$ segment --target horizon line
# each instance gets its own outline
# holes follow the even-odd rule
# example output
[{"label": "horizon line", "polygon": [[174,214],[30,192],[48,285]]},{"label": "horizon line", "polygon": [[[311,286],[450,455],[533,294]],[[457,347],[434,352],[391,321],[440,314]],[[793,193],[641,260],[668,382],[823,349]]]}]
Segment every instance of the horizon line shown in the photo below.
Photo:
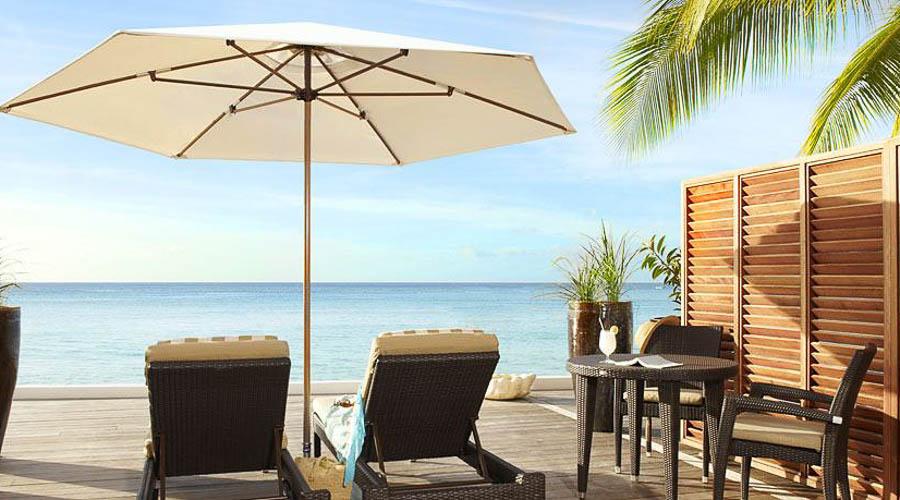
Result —
[{"label": "horizon line", "polygon": [[[41,284],[157,284],[281,284],[291,284],[302,285],[302,281],[20,281],[18,285]],[[311,284],[446,284],[450,285],[455,284],[556,284],[564,283],[564,281],[315,281]],[[665,287],[662,283],[651,281],[628,281],[627,284],[655,284]]]}]

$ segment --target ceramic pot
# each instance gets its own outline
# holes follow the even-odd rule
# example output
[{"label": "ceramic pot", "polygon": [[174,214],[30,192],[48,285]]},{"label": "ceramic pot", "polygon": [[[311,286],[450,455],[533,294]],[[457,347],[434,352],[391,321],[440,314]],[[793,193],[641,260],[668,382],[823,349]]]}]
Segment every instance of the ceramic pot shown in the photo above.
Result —
[{"label": "ceramic pot", "polygon": [[19,359],[20,337],[20,308],[0,306],[0,452],[1,452],[9,418],[17,377]]},{"label": "ceramic pot", "polygon": [[[568,317],[568,352],[569,358],[579,356],[595,354],[599,352],[600,318],[601,309],[599,303],[591,302],[573,302],[569,304]],[[574,374],[572,380],[574,391]]]}]

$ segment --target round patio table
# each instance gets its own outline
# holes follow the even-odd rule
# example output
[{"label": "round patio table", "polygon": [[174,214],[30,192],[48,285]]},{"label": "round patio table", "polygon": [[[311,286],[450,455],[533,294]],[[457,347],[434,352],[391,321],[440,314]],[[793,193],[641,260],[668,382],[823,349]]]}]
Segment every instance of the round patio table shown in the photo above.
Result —
[{"label": "round patio table", "polygon": [[[576,376],[577,440],[577,486],[579,498],[584,499],[586,493],[592,442],[595,405],[598,379],[625,380],[628,392],[629,436],[631,447],[631,472],[634,480],[639,475],[640,459],[640,435],[643,412],[643,395],[645,382],[652,382],[658,385],[661,426],[664,453],[667,499],[674,500],[678,495],[678,454],[680,435],[680,391],[683,382],[702,382],[708,430],[709,446],[715,462],[714,452],[717,448],[717,433],[724,391],[725,381],[737,374],[737,363],[725,359],[699,356],[679,355],[661,355],[667,360],[682,364],[677,367],[654,369],[636,364],[632,366],[620,366],[605,361],[606,357],[602,355],[572,357],[567,364],[568,371]],[[623,354],[614,354],[610,357],[616,361],[632,359],[649,355]]]}]

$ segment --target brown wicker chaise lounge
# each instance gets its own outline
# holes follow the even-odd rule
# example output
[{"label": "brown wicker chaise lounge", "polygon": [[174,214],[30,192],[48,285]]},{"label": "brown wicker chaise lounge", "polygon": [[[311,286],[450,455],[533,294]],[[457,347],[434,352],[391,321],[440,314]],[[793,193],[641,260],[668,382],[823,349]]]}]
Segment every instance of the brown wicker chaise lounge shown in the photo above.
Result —
[{"label": "brown wicker chaise lounge", "polygon": [[[374,340],[366,376],[362,385],[366,434],[361,455],[356,463],[355,485],[363,500],[397,499],[410,500],[472,500],[479,499],[502,500],[536,500],[545,498],[545,479],[543,474],[534,472],[527,473],[482,449],[476,425],[483,399],[499,358],[497,337],[478,330],[417,330],[381,335]],[[385,462],[439,458],[458,457],[478,472],[478,480],[449,483],[402,485],[389,478],[385,468]],[[336,450],[335,436],[329,436],[324,419],[328,407],[335,399],[320,399],[314,401],[315,455],[320,455],[322,442],[334,454]],[[377,463],[378,471],[372,468],[369,463]]]},{"label": "brown wicker chaise lounge", "polygon": [[[718,357],[721,343],[722,327],[668,325],[664,324],[657,327],[651,336],[642,347],[641,352],[649,354],[676,354]],[[702,385],[698,383],[684,383],[680,395],[680,419],[685,420],[706,421]],[[621,470],[623,427],[623,415],[627,414],[627,406],[622,398],[624,391],[624,380],[615,380],[614,393],[621,396],[613,402],[615,451],[615,470],[618,474]],[[651,417],[660,417],[658,389],[654,387],[648,387],[644,394],[643,415],[647,417],[647,429],[645,434],[647,455],[650,455],[652,444],[652,430]],[[705,483],[708,479],[710,455],[708,438],[704,432],[702,478]],[[640,449],[640,425],[636,425],[638,436],[630,436],[632,453],[638,453]],[[640,459],[638,454],[631,461],[639,463]]]},{"label": "brown wicker chaise lounge", "polygon": [[[864,378],[877,350],[874,345],[870,344],[854,353],[834,396],[794,388],[765,384],[752,384],[749,396],[727,395],[724,403],[715,464],[714,485],[714,500],[723,499],[727,459],[731,456],[743,456],[741,484],[742,499],[747,499],[749,492],[749,476],[752,457],[770,458],[798,463],[823,466],[823,491],[826,500],[836,500],[838,486],[843,500],[852,499],[849,483],[847,457],[849,431],[857,398]],[[826,409],[800,406],[803,401]]]},{"label": "brown wicker chaise lounge", "polygon": [[149,347],[146,354],[146,377],[150,403],[151,433],[147,443],[144,473],[137,500],[165,499],[167,479],[171,477],[255,471],[277,471],[277,483],[272,483],[272,495],[265,498],[285,498],[295,500],[329,500],[331,495],[325,490],[312,491],[299,472],[283,438],[286,404],[291,363],[287,344],[272,337],[225,338],[164,341]]}]

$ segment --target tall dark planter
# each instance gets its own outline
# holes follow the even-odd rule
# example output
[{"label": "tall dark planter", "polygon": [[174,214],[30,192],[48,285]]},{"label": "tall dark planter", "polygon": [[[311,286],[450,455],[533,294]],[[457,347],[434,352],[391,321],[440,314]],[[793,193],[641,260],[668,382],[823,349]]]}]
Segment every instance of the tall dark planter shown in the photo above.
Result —
[{"label": "tall dark planter", "polygon": [[0,452],[1,454],[11,408],[13,394],[16,383],[19,359],[20,339],[20,309],[18,308],[0,306]]},{"label": "tall dark planter", "polygon": [[[596,354],[599,350],[600,319],[601,309],[600,304],[589,302],[574,302],[569,304],[568,319],[568,352],[569,358],[585,355]],[[574,374],[572,379],[574,391]]]},{"label": "tall dark planter", "polygon": [[[619,331],[617,335],[616,353],[631,353],[633,340],[633,313],[632,302],[605,302],[600,304],[600,318],[607,329],[617,325]],[[612,385],[609,381],[600,380],[598,384],[598,394],[595,415],[594,432],[613,432],[613,421],[612,406],[613,400]]]}]

